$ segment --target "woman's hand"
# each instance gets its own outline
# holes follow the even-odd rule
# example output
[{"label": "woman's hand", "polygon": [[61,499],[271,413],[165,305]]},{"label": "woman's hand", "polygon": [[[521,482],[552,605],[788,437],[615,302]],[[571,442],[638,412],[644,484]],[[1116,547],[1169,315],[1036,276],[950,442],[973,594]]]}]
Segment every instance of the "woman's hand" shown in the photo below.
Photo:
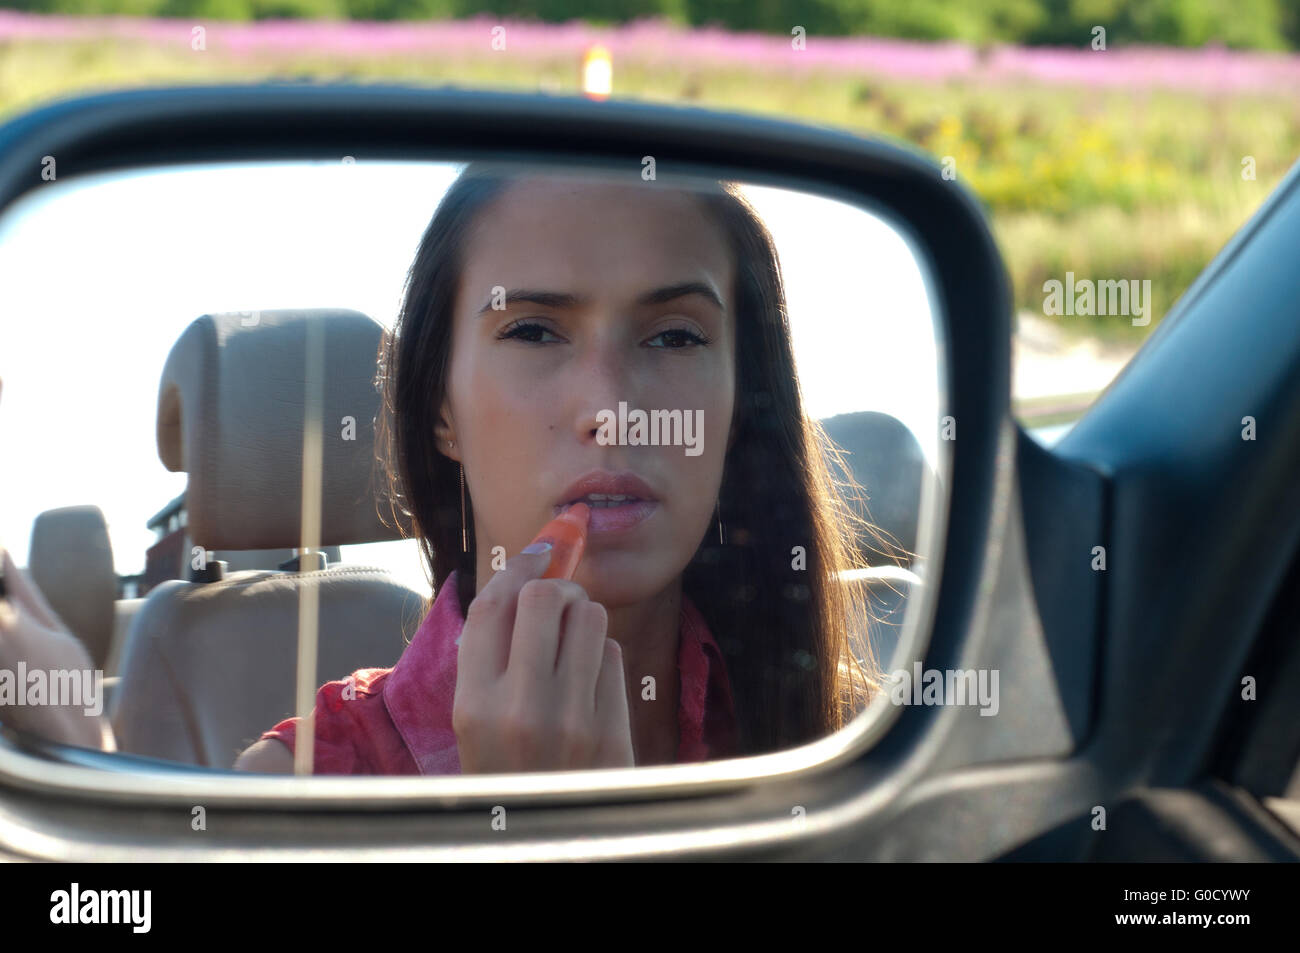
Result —
[{"label": "woman's hand", "polygon": [[[2,550],[5,597],[0,599],[0,670],[6,670],[16,680],[20,661],[30,671],[93,671],[94,667],[82,643],[66,629],[33,581],[15,565],[7,550]],[[108,751],[116,750],[111,728],[106,718],[85,713],[85,705],[16,705],[0,705],[0,724],[56,742]]]},{"label": "woman's hand", "polygon": [[453,718],[462,773],[522,772],[634,766],[634,756],[620,645],[608,638],[605,607],[588,599],[582,587],[570,581],[540,578],[550,561],[550,551],[540,554],[521,553],[507,563],[470,603],[460,645]]}]

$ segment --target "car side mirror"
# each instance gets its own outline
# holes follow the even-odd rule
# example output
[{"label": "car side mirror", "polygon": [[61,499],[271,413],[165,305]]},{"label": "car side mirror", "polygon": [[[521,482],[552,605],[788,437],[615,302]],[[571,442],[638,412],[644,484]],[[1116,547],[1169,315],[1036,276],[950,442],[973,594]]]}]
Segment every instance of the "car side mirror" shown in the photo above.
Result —
[{"label": "car side mirror", "polygon": [[[427,433],[438,436],[438,497],[420,511],[409,484],[387,502],[448,525],[432,573],[476,574],[459,606],[530,539],[545,511],[586,499],[594,522],[576,580],[610,606],[635,605],[676,578],[697,603],[732,677],[739,729],[728,752],[752,778],[778,769],[770,758],[803,744],[808,763],[861,750],[899,713],[880,675],[921,658],[932,638],[955,638],[975,607],[1010,429],[1010,298],[1004,269],[976,200],[937,163],[898,146],[798,124],[691,109],[532,95],[298,84],[128,91],[60,101],[0,127],[0,268],[15,268],[0,306],[31,325],[27,347],[50,336],[80,270],[120,255],[121,286],[95,289],[109,307],[169,315],[170,344],[190,322],[214,342],[203,387],[223,425],[192,432],[265,452],[266,473],[281,472],[305,437],[284,433],[284,459],[269,457],[278,427],[250,417],[252,393],[274,407],[284,376],[273,345],[322,306],[365,310],[391,341],[443,306],[449,316],[474,295],[474,313],[444,345],[498,320],[480,344],[495,364],[465,362],[458,440],[440,438],[445,419],[430,406]],[[421,299],[409,287],[442,275],[431,214],[475,195],[454,185],[469,170],[494,191],[482,198],[494,253],[461,261],[460,279]],[[212,549],[322,548],[372,542],[329,532],[352,521],[302,519],[311,467],[298,458],[283,527],[259,509],[257,545],[242,545],[237,525]],[[815,682],[829,711],[835,652],[870,670],[865,700],[824,733],[761,715]],[[784,632],[815,629],[848,602],[821,588],[829,570],[868,607],[862,624],[832,624],[866,648],[760,639],[729,623],[747,611]],[[293,364],[295,428],[326,406],[326,439],[341,411],[329,404],[330,338],[306,332],[307,356]],[[793,480],[824,453],[831,481],[851,490],[822,516],[810,515],[808,484]],[[172,299],[122,300],[158,273],[221,276]],[[335,295],[340,274],[380,274],[389,282],[360,301],[305,300]],[[84,209],[137,209],[139,221],[86,220],[98,243],[79,243],[65,227]],[[221,470],[216,493],[269,493],[252,456],[241,462],[244,486]],[[239,285],[242,260],[282,265],[286,284]],[[323,674],[304,661],[287,709],[302,714]],[[5,404],[19,418],[31,383],[18,368],[6,373]],[[394,345],[378,354],[378,379],[420,364]],[[636,471],[647,491],[589,481],[591,470]],[[915,586],[903,623],[883,609],[901,585]],[[705,372],[697,361],[715,338],[735,345]],[[787,518],[819,535],[761,535]],[[43,254],[63,271],[59,291],[36,266]],[[178,745],[195,764],[207,764],[200,745]],[[141,519],[121,503],[109,524]],[[466,474],[459,502],[452,491],[456,462]],[[115,229],[140,238],[114,246],[105,236]],[[705,486],[699,500],[662,489]],[[118,205],[76,204],[95,191]],[[665,751],[649,764],[694,760]],[[378,420],[379,402],[350,416]],[[531,192],[507,191],[522,180],[541,184]],[[410,279],[398,308],[394,279]],[[570,449],[542,459],[562,436]],[[196,501],[189,527],[205,526]],[[162,366],[137,369],[154,383]],[[594,419],[584,443],[580,415]],[[347,252],[331,260],[326,242]]]}]

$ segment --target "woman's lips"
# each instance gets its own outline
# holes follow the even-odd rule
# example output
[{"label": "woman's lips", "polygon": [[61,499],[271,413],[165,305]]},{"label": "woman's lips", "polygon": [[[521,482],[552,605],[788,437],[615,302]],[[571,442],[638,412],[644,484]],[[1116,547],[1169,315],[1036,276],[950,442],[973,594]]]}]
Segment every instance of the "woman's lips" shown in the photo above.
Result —
[{"label": "woman's lips", "polygon": [[622,501],[593,500],[588,497],[580,501],[576,500],[556,507],[555,511],[557,515],[565,511],[576,502],[584,502],[590,507],[589,535],[609,534],[629,531],[650,517],[659,508],[659,503],[653,500],[639,499],[629,499]]}]

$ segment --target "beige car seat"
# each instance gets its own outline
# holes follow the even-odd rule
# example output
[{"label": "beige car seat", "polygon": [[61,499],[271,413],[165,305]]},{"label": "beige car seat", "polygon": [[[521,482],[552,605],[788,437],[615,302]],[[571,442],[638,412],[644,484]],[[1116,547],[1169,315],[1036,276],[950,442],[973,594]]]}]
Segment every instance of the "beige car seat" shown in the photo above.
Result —
[{"label": "beige car seat", "polygon": [[106,521],[99,507],[90,505],[55,508],[40,513],[33,524],[28,555],[28,572],[58,617],[83,644],[95,667],[104,668],[113,637],[117,580]]},{"label": "beige car seat", "polygon": [[[374,381],[381,326],[364,314],[342,310],[261,311],[251,324],[247,314],[207,314],[191,324],[172,348],[161,378],[157,423],[159,456],[167,469],[188,473],[186,500],[189,536],[200,552],[300,547],[306,374],[308,345],[316,345],[322,386],[320,547],[402,538],[402,532],[380,520],[373,480],[374,420],[380,404]],[[364,667],[392,667],[422,619],[425,597],[375,567],[344,565],[316,569],[308,555],[299,571],[251,570],[224,574],[220,563],[207,565],[194,581],[169,580],[150,591],[134,619],[121,654],[118,685],[110,715],[121,751],[228,769],[239,753],[277,722],[294,714],[300,592],[310,586],[320,596],[316,686]],[[388,524],[394,522],[389,506],[382,506]]]}]

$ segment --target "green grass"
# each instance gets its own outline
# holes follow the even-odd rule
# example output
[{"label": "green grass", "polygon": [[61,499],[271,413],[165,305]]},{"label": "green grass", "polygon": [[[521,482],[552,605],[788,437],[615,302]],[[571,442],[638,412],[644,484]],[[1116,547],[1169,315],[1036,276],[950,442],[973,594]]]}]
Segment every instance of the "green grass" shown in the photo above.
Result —
[{"label": "green grass", "polygon": [[[1141,90],[1102,91],[1041,85],[909,84],[824,72],[793,74],[741,68],[667,67],[627,62],[616,63],[616,92],[624,97],[787,117],[908,142],[937,157],[952,156],[958,177],[984,202],[1011,275],[1018,309],[1042,313],[1043,282],[1072,270],[1077,277],[1151,279],[1155,310],[1151,327],[1134,328],[1127,319],[1060,319],[1068,329],[1123,339],[1145,336],[1223,244],[1246,221],[1300,153],[1300,99],[1283,93],[1224,96]],[[495,55],[354,57],[301,54],[245,58],[103,38],[92,42],[0,42],[0,117],[76,92],[143,85],[254,81],[285,77],[577,92],[578,64],[567,57],[543,60]],[[1243,180],[1241,162],[1252,155],[1256,179]]]}]

